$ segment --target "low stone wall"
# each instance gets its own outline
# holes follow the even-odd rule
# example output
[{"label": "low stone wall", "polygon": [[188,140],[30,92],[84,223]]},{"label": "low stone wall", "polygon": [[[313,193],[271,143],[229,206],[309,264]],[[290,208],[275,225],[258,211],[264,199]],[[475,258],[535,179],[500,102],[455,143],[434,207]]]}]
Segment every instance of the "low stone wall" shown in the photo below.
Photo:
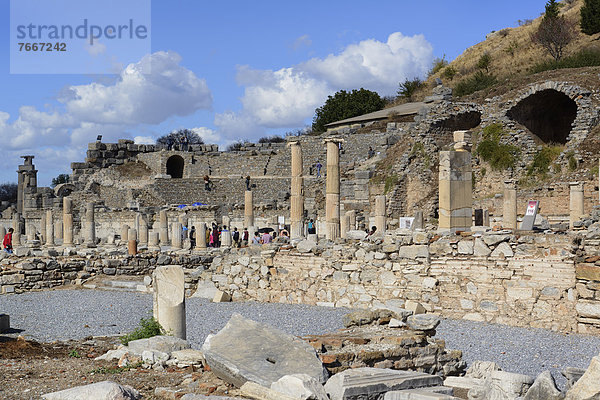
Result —
[{"label": "low stone wall", "polygon": [[600,333],[600,245],[598,240],[583,240],[575,235],[541,235],[519,236],[504,234],[487,234],[477,238],[456,236],[439,238],[425,233],[404,233],[373,242],[301,244],[298,249],[288,245],[273,245],[240,249],[215,249],[196,254],[146,253],[132,257],[124,255],[122,250],[108,249],[95,253],[88,248],[77,255],[57,256],[47,249],[36,257],[8,257],[0,261],[0,293],[8,293],[47,288],[72,283],[80,283],[95,275],[149,275],[156,265],[182,265],[186,274],[186,294],[210,297],[216,289],[230,293],[234,301],[249,300],[363,308],[383,306],[388,301],[418,300],[429,311],[450,317],[520,326],[541,327],[563,332]]}]

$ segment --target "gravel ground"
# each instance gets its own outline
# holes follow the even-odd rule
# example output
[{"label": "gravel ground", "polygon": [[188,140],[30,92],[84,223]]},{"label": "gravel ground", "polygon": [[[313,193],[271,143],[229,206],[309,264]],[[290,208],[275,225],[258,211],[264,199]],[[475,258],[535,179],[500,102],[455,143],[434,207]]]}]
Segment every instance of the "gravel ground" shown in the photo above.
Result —
[{"label": "gravel ground", "polygon": [[[9,313],[11,320],[11,327],[23,330],[22,335],[44,342],[56,340],[79,339],[92,335],[97,336],[123,335],[137,327],[140,317],[151,315],[152,295],[131,292],[79,290],[55,290],[14,295],[0,295],[0,312]],[[551,370],[561,387],[564,383],[559,371],[568,366],[586,368],[592,357],[600,353],[600,337],[570,334],[565,335],[541,329],[529,329],[467,321],[443,320],[437,331],[437,337],[445,340],[448,348],[462,350],[464,358],[469,364],[476,360],[496,361],[505,371],[527,374],[534,377],[544,370]],[[295,335],[317,334],[334,331],[342,327],[341,317],[349,310],[300,305],[276,304],[263,304],[254,302],[234,303],[210,303],[205,299],[186,299],[188,338],[194,348],[199,348],[208,334],[217,332],[225,325],[232,313],[238,312],[247,317],[276,327]]]}]

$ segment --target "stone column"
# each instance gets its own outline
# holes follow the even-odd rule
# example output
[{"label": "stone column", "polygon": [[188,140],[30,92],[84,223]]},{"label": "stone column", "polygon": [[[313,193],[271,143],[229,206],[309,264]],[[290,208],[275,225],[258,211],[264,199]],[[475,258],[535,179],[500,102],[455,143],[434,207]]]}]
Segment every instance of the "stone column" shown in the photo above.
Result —
[{"label": "stone column", "polygon": [[253,197],[253,191],[245,191],[245,197],[244,220],[244,225],[248,230],[253,235],[255,221],[254,220]]},{"label": "stone column", "polygon": [[463,150],[457,151],[442,151],[438,154],[440,158],[439,173],[439,229],[453,232],[460,231],[469,231],[472,225],[472,180],[471,155],[469,151]]},{"label": "stone column", "polygon": [[86,206],[85,215],[85,221],[84,240],[87,245],[95,245],[96,236],[95,233],[95,224],[94,203],[89,201]]},{"label": "stone column", "polygon": [[63,221],[60,220],[60,219],[56,219],[54,227],[55,239],[63,239]]},{"label": "stone column", "polygon": [[340,236],[340,179],[339,156],[339,144],[343,141],[339,139],[326,139],[325,141],[327,148],[327,166],[326,189],[326,238],[329,240],[334,240]]},{"label": "stone column", "polygon": [[347,237],[347,233],[350,229],[350,216],[346,213],[341,217],[340,236],[341,238],[346,239]]},{"label": "stone column", "polygon": [[304,234],[303,226],[304,210],[303,173],[303,161],[302,150],[300,142],[296,141],[289,144],[291,152],[291,179],[290,228],[290,236],[292,239],[297,238],[302,238]]},{"label": "stone column", "polygon": [[156,268],[153,274],[154,302],[153,313],[155,318],[165,330],[174,336],[182,339],[186,339],[185,289],[183,268],[180,266],[161,266]]},{"label": "stone column", "polygon": [[228,227],[228,230],[223,230],[221,233],[221,246],[224,247],[231,247],[232,245],[232,236],[231,232]]},{"label": "stone column", "polygon": [[28,246],[32,244],[35,239],[36,233],[36,229],[31,218],[26,218],[25,222],[25,226],[27,242]]},{"label": "stone column", "polygon": [[380,195],[375,197],[375,226],[377,227],[377,231],[384,233],[386,230],[386,195]]},{"label": "stone column", "polygon": [[171,247],[174,249],[181,249],[182,247],[182,227],[181,223],[177,222],[172,225],[173,229],[171,241]]},{"label": "stone column", "polygon": [[348,216],[349,220],[349,230],[355,230],[356,228],[356,211],[354,210],[350,210],[345,213]]},{"label": "stone column", "polygon": [[196,248],[201,249],[205,249],[207,248],[206,237],[206,224],[203,222],[197,224],[196,237]]},{"label": "stone column", "polygon": [[153,251],[160,251],[159,240],[159,233],[154,231],[155,230],[151,230],[148,235],[148,250]]},{"label": "stone column", "polygon": [[581,219],[584,214],[584,188],[582,182],[570,182],[570,227],[573,228],[573,224]]},{"label": "stone column", "polygon": [[40,223],[40,242],[41,244],[45,244],[47,240],[47,231],[46,233],[47,225],[47,217],[46,213],[42,212]]},{"label": "stone column", "polygon": [[160,223],[159,230],[160,243],[163,245],[167,245],[169,241],[169,232],[167,211],[162,209],[159,213],[159,219]]},{"label": "stone column", "polygon": [[63,245],[73,245],[73,223],[72,204],[72,199],[65,197],[63,199]]},{"label": "stone column", "polygon": [[512,180],[505,181],[503,204],[503,221],[502,225],[504,229],[509,229],[515,231],[517,230],[517,190],[516,181]]},{"label": "stone column", "polygon": [[13,236],[12,241],[13,239],[13,247],[14,247],[21,244],[21,229],[20,214],[17,213],[12,220]]},{"label": "stone column", "polygon": [[148,223],[145,217],[141,216],[139,220],[138,240],[140,245],[145,246],[149,245],[148,244]]},{"label": "stone column", "polygon": [[129,229],[128,230],[127,240],[128,246],[128,253],[129,255],[133,255],[137,254],[137,233],[136,229],[132,228],[131,228]]},{"label": "stone column", "polygon": [[121,241],[122,243],[126,243],[128,241],[129,229],[130,228],[128,224],[122,224],[121,227],[121,233],[120,231]]},{"label": "stone column", "polygon": [[46,242],[45,240],[46,245],[50,246],[54,246],[55,242],[54,241],[54,226],[53,215],[52,210],[47,210],[46,213]]}]

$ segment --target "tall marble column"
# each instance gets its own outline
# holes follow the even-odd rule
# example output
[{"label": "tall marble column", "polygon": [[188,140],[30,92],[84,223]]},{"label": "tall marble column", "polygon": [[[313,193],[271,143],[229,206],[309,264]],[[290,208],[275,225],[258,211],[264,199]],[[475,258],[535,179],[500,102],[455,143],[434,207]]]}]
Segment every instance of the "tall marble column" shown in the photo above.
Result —
[{"label": "tall marble column", "polygon": [[291,238],[300,238],[304,236],[303,224],[304,212],[303,172],[303,162],[302,149],[299,141],[296,141],[289,144],[291,152],[291,188],[290,219],[291,227],[290,232]]},{"label": "tall marble column", "polygon": [[169,239],[169,232],[167,211],[162,209],[159,213],[159,231],[160,241],[161,245],[168,245]]},{"label": "tall marble column", "polygon": [[12,242],[13,240],[13,247],[21,244],[21,214],[17,213],[18,214],[15,214],[12,221],[13,235]]},{"label": "tall marble column", "polygon": [[148,223],[145,217],[146,216],[141,216],[139,220],[138,240],[140,245],[145,246],[147,246],[149,237],[148,234],[149,232],[148,227]]},{"label": "tall marble column", "polygon": [[63,199],[63,245],[73,245],[73,224],[72,203],[72,199],[65,197]]},{"label": "tall marble column", "polygon": [[96,238],[95,231],[95,222],[94,203],[89,201],[86,205],[85,216],[85,223],[84,240],[87,245],[95,245]]},{"label": "tall marble column", "polygon": [[46,213],[42,212],[40,223],[40,242],[41,244],[45,244],[47,240],[47,231],[46,233],[47,225],[47,217]]},{"label": "tall marble column", "polygon": [[327,166],[326,189],[326,238],[329,240],[334,240],[340,236],[340,178],[339,155],[339,144],[343,141],[340,139],[326,139],[325,141],[327,148]]},{"label": "tall marble column", "polygon": [[517,230],[517,188],[515,180],[507,180],[505,182],[503,204],[503,223],[502,225],[504,229],[509,229],[515,231]]},{"label": "tall marble column", "polygon": [[55,242],[54,241],[54,226],[53,215],[52,210],[47,210],[46,213],[46,239],[45,244],[49,246],[54,246]]},{"label": "tall marble column", "polygon": [[253,191],[245,191],[245,197],[244,220],[244,225],[250,233],[250,235],[254,235],[254,226],[255,222],[254,219],[253,196]]}]

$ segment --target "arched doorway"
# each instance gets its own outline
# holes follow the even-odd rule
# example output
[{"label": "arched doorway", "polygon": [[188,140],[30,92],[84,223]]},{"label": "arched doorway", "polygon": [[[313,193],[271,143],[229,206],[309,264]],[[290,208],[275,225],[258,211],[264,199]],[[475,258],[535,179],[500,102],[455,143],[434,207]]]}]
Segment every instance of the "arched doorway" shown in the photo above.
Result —
[{"label": "arched doorway", "polygon": [[167,174],[171,176],[171,178],[183,178],[184,163],[184,159],[180,156],[174,155],[167,160],[166,166]]},{"label": "arched doorway", "polygon": [[544,143],[550,143],[565,144],[572,128],[572,125],[577,115],[577,104],[567,95],[559,91],[552,89],[547,89],[535,93],[521,100],[512,108],[508,111],[507,116],[517,122],[523,125]]}]

